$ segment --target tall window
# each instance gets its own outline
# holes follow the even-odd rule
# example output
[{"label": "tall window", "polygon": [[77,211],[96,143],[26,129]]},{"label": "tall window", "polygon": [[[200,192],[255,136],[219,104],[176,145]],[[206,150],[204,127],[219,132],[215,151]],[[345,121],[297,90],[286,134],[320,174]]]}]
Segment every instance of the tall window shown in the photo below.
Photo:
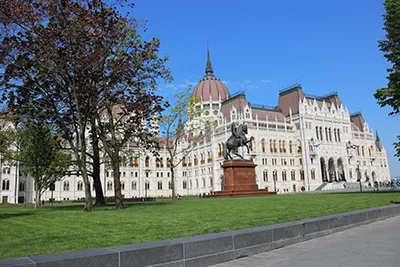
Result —
[{"label": "tall window", "polygon": [[326,126],[325,129],[325,135],[327,142],[329,140],[328,137],[328,130]]},{"label": "tall window", "polygon": [[318,126],[315,127],[316,131],[316,139],[319,140],[319,137]]},{"label": "tall window", "polygon": [[275,169],[273,172],[273,179],[274,181],[278,181],[277,171]]},{"label": "tall window", "polygon": [[285,153],[286,153],[285,141],[282,141],[282,152]]},{"label": "tall window", "polygon": [[294,181],[295,181],[295,170],[292,170],[291,173],[291,180]]},{"label": "tall window", "polygon": [[319,127],[320,139],[323,140],[322,127]]},{"label": "tall window", "polygon": [[113,182],[109,181],[107,183],[107,191],[112,191],[112,183]]},{"label": "tall window", "polygon": [[289,152],[292,153],[292,141],[289,141]]},{"label": "tall window", "polygon": [[209,178],[209,186],[212,187],[213,186],[213,182],[212,178]]},{"label": "tall window", "polygon": [[341,142],[340,135],[340,131],[338,128],[337,130],[338,142]]},{"label": "tall window", "polygon": [[277,140],[273,140],[273,145],[275,154],[277,152],[276,141]]},{"label": "tall window", "polygon": [[172,182],[170,180],[168,183],[168,189],[172,189]]},{"label": "tall window", "polygon": [[148,190],[150,189],[150,182],[149,181],[145,181],[145,189]]},{"label": "tall window", "polygon": [[300,179],[303,180],[304,180],[304,171],[302,170],[300,170]]},{"label": "tall window", "polygon": [[67,181],[66,180],[63,184],[63,191],[69,191],[69,182]]},{"label": "tall window", "polygon": [[202,178],[202,187],[205,188],[206,186],[206,182],[205,178]]},{"label": "tall window", "polygon": [[78,181],[77,186],[77,191],[83,191],[83,182],[82,181]]},{"label": "tall window", "polygon": [[125,190],[125,184],[123,180],[122,182],[121,180],[120,185],[121,190]]},{"label": "tall window", "polygon": [[312,169],[311,172],[311,179],[314,180],[315,180],[315,169]]},{"label": "tall window", "polygon": [[149,167],[150,165],[150,158],[148,155],[145,160],[145,167]]},{"label": "tall window", "polygon": [[268,171],[266,170],[264,171],[263,172],[263,181],[266,182],[268,181]]},{"label": "tall window", "polygon": [[282,173],[282,181],[287,181],[286,170],[283,170]]},{"label": "tall window", "polygon": [[132,188],[131,186],[132,190],[137,190],[137,182],[136,181],[132,181]]},{"label": "tall window", "polygon": [[332,141],[332,135],[331,128],[329,128],[329,140]]},{"label": "tall window", "polygon": [[10,181],[7,179],[6,179],[2,181],[2,190],[10,190]]},{"label": "tall window", "polygon": [[280,139],[278,142],[279,146],[279,152],[282,153],[283,152],[282,148],[282,144]]},{"label": "tall window", "polygon": [[337,141],[337,131],[338,130],[334,129],[334,137],[336,143]]},{"label": "tall window", "polygon": [[265,141],[263,138],[261,141],[262,152],[265,152]]},{"label": "tall window", "polygon": [[183,181],[183,189],[187,189],[187,181]]},{"label": "tall window", "polygon": [[162,190],[162,181],[158,181],[158,190]]},{"label": "tall window", "polygon": [[[273,142],[271,138],[269,142],[270,144],[270,151],[272,154],[273,150]],[[263,140],[264,140],[264,139],[263,138]]]}]

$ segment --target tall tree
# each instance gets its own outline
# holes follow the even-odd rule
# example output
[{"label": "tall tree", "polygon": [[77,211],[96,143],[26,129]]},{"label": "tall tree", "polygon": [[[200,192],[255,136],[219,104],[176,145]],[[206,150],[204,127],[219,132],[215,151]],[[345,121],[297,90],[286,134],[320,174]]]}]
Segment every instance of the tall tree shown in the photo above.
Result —
[{"label": "tall tree", "polygon": [[[396,0],[385,0],[384,5],[386,12],[383,16],[384,18],[384,29],[386,32],[386,39],[382,40],[379,40],[379,47],[387,61],[393,65],[387,69],[389,75],[387,76],[388,82],[387,88],[378,89],[374,95],[380,107],[389,106],[393,109],[389,114],[389,116],[399,114],[400,110],[400,1]],[[395,156],[399,157],[400,161],[400,141],[394,143],[395,148],[397,152],[396,152]],[[396,137],[400,140],[400,135]]]},{"label": "tall tree", "polygon": [[159,118],[161,134],[165,139],[165,147],[169,154],[168,163],[171,174],[172,197],[174,200],[176,196],[175,183],[175,168],[184,161],[185,161],[187,156],[197,147],[200,142],[211,137],[210,133],[217,124],[217,118],[214,117],[202,116],[204,112],[199,107],[198,99],[193,98],[191,95],[192,90],[190,86],[186,91],[176,93],[170,107],[161,118]]},{"label": "tall tree", "polygon": [[33,123],[28,125],[22,130],[20,138],[21,142],[21,150],[19,154],[19,159],[21,162],[22,172],[32,177],[34,181],[35,199],[34,209],[36,209],[39,204],[42,193],[49,188],[49,186],[60,180],[65,174],[71,162],[71,156],[60,150],[61,148],[60,141],[57,137],[52,135],[50,129],[43,124]]},{"label": "tall tree", "polygon": [[[144,29],[142,24],[133,19],[125,18],[113,7],[100,0],[6,0],[0,3],[0,14],[3,24],[1,31],[0,70],[5,70],[0,75],[0,88],[3,92],[3,99],[9,101],[10,92],[16,99],[16,109],[27,116],[34,114],[39,109],[47,114],[46,122],[56,125],[55,129],[68,143],[85,184],[85,210],[93,210],[88,169],[88,154],[90,122],[93,117],[97,119],[106,107],[124,106],[127,100],[135,99],[138,92],[140,96],[146,92],[154,95],[158,79],[169,78],[169,70],[163,66],[167,58],[157,58],[159,41],[155,39],[144,43],[137,31]],[[152,110],[143,110],[145,114]],[[151,69],[158,64],[159,68]]]}]

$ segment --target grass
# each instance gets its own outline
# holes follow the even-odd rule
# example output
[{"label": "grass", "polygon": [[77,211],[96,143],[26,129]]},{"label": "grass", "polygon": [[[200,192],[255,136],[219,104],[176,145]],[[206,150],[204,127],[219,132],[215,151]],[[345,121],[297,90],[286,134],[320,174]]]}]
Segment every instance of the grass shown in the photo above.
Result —
[{"label": "grass", "polygon": [[118,211],[111,205],[97,208],[95,212],[82,212],[82,205],[73,204],[49,206],[45,206],[35,211],[30,207],[0,205],[0,259],[28,256],[51,253],[121,245],[162,240],[248,228],[285,222],[392,204],[391,201],[400,202],[400,192],[373,192],[368,193],[304,194],[283,195],[221,199],[203,199],[176,201],[159,201],[155,202],[126,204],[126,209]]}]

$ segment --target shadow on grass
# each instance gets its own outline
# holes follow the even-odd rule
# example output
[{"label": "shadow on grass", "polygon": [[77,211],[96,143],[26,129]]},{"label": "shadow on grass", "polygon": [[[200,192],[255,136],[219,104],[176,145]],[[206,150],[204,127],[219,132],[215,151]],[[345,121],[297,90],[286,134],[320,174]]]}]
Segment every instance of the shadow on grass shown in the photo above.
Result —
[{"label": "shadow on grass", "polygon": [[33,213],[25,212],[21,213],[6,213],[0,214],[0,220],[13,218],[16,217],[20,217],[34,215]]},{"label": "shadow on grass", "polygon": [[[49,211],[61,210],[64,211],[77,211],[82,210],[83,212],[84,203],[76,203],[72,204],[56,204],[52,206],[47,206],[41,207],[42,210],[46,209]],[[150,201],[148,202],[130,202],[124,203],[124,209],[131,209],[137,207],[144,207],[148,206],[151,207],[155,207],[166,206],[172,204],[172,201],[156,201],[152,202]],[[106,204],[107,205],[95,206],[95,212],[97,212],[115,210],[115,204],[111,202]]]}]

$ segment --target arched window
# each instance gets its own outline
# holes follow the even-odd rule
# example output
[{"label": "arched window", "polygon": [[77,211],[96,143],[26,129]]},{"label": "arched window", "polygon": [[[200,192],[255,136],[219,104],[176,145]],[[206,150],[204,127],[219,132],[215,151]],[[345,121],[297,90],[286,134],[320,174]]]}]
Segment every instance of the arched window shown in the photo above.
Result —
[{"label": "arched window", "polygon": [[282,144],[282,149],[283,153],[286,153],[285,141],[283,139]]},{"label": "arched window", "polygon": [[283,152],[282,149],[282,144],[281,140],[278,141],[279,147],[279,152],[282,153]]},{"label": "arched window", "polygon": [[321,140],[323,140],[322,127],[319,127],[320,137]]},{"label": "arched window", "polygon": [[311,172],[311,179],[314,180],[315,180],[315,169],[312,169]]},{"label": "arched window", "polygon": [[6,179],[2,181],[2,190],[10,190],[10,181],[7,179]]},{"label": "arched window", "polygon": [[315,127],[316,133],[316,139],[319,140],[319,137],[318,126]]},{"label": "arched window", "polygon": [[262,152],[265,152],[265,140],[263,139],[262,138],[261,143]]},{"label": "arched window", "polygon": [[172,190],[172,181],[169,181],[168,184],[168,189]]},{"label": "arched window", "polygon": [[108,181],[107,184],[107,191],[112,191],[112,181]]},{"label": "arched window", "polygon": [[155,167],[158,168],[160,167],[160,159],[158,158],[156,158]]},{"label": "arched window", "polygon": [[145,167],[149,167],[150,165],[150,158],[148,155],[145,159]]},{"label": "arched window", "polygon": [[194,166],[197,166],[198,164],[198,159],[196,154],[194,157]]},{"label": "arched window", "polygon": [[329,140],[332,141],[332,135],[331,128],[329,128]]},{"label": "arched window", "polygon": [[291,173],[291,180],[294,181],[295,181],[295,175],[296,177],[295,172],[296,174],[295,170],[292,170]]},{"label": "arched window", "polygon": [[137,190],[137,182],[136,181],[132,181],[132,188],[131,186],[132,190]]},{"label": "arched window", "polygon": [[337,132],[335,128],[334,130],[334,137],[336,143],[337,141]]},{"label": "arched window", "polygon": [[192,180],[190,180],[189,183],[189,187],[191,190],[193,185],[192,184]]},{"label": "arched window", "polygon": [[286,170],[283,170],[282,173],[282,181],[287,181]]},{"label": "arched window", "polygon": [[157,185],[158,183],[158,190],[162,190],[162,181],[158,181]]},{"label": "arched window", "polygon": [[123,180],[122,182],[121,180],[120,185],[121,190],[125,190],[125,184]]},{"label": "arched window", "polygon": [[276,141],[277,140],[273,140],[273,145],[275,154],[277,152]]},{"label": "arched window", "polygon": [[304,180],[304,171],[302,170],[300,170],[300,180]]},{"label": "arched window", "polygon": [[[269,142],[270,142],[270,151],[272,154],[273,150],[273,142],[271,138]],[[263,143],[264,138],[262,141]]]},{"label": "arched window", "polygon": [[352,178],[353,178],[353,176],[352,169],[349,169],[349,177]]},{"label": "arched window", "polygon": [[206,186],[206,182],[205,178],[202,178],[202,187],[205,188]]},{"label": "arched window", "polygon": [[69,191],[69,185],[70,185],[68,181],[64,181],[63,186],[63,191]]},{"label": "arched window", "polygon": [[329,140],[328,137],[328,130],[326,126],[325,129],[325,135],[327,142]]},{"label": "arched window", "polygon": [[19,184],[19,191],[21,192],[25,191],[25,182],[24,181],[20,181]]},{"label": "arched window", "polygon": [[266,182],[268,181],[268,171],[266,170],[264,171],[263,172],[263,181]]},{"label": "arched window", "polygon": [[208,151],[208,161],[209,163],[212,162],[212,158],[211,153],[212,152]]},{"label": "arched window", "polygon": [[78,181],[77,184],[77,191],[83,191],[83,182],[82,181]]},{"label": "arched window", "polygon": [[364,146],[362,146],[361,153],[362,151],[362,156],[365,156],[364,150]]},{"label": "arched window", "polygon": [[183,189],[187,189],[187,181],[183,181]]},{"label": "arched window", "polygon": [[209,178],[209,186],[212,187],[213,186],[213,182],[212,178]]},{"label": "arched window", "polygon": [[221,144],[218,144],[218,156],[221,156],[222,154]]},{"label": "arched window", "polygon": [[160,163],[160,167],[163,168],[164,166],[163,158],[160,158],[159,163]]},{"label": "arched window", "polygon": [[150,188],[150,182],[149,181],[145,181],[145,190],[149,190]]},{"label": "arched window", "polygon": [[292,153],[292,141],[289,141],[289,152]]},{"label": "arched window", "polygon": [[196,181],[196,188],[199,188],[199,182],[197,178]]},{"label": "arched window", "polygon": [[340,133],[340,129],[337,129],[338,142],[341,142]]}]

